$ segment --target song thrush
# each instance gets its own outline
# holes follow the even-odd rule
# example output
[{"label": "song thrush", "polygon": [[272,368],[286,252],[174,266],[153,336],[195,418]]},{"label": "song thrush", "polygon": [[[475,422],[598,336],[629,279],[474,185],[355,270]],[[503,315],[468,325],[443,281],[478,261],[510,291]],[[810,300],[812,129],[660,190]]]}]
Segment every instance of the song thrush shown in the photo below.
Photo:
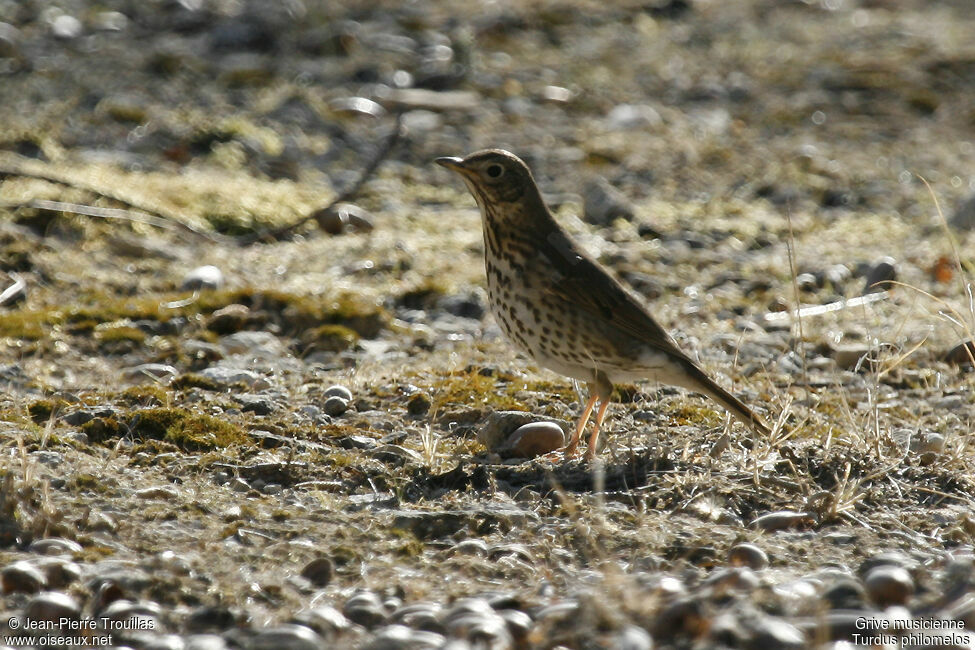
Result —
[{"label": "song thrush", "polygon": [[648,379],[707,395],[756,432],[768,434],[768,426],[738,398],[712,380],[677,344],[629,290],[587,255],[557,223],[544,201],[526,163],[505,150],[487,149],[462,157],[440,157],[435,162],[460,174],[482,212],[488,296],[494,314],[503,332],[542,366],[587,383],[590,395],[565,454],[572,457],[597,400],[599,404],[586,458],[594,455],[614,383]]}]

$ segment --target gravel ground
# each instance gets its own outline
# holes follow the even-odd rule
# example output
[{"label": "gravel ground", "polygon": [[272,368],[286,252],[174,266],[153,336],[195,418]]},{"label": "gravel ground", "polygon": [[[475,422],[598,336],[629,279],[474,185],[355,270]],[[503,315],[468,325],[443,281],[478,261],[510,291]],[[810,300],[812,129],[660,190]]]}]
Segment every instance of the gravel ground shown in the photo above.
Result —
[{"label": "gravel ground", "polygon": [[[707,2],[703,1],[490,3],[475,11],[468,2],[310,2],[0,0],[0,626],[5,647],[489,649],[975,647],[975,518],[969,441],[973,419],[971,260],[975,258],[975,17],[966,1]],[[485,302],[480,217],[462,183],[431,160],[490,146],[507,148],[526,159],[563,226],[632,288],[706,369],[777,425],[772,436],[758,439],[701,396],[644,383],[617,387],[595,465],[544,454],[580,414],[580,388],[515,353],[502,337]],[[354,196],[331,205],[379,155],[383,161]],[[315,216],[284,235],[272,233],[311,214]]]}]

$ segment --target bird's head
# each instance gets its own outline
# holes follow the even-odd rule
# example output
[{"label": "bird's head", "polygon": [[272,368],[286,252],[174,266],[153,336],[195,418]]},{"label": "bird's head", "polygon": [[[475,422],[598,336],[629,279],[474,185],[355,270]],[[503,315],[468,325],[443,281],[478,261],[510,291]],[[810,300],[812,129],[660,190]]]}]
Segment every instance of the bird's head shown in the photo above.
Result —
[{"label": "bird's head", "polygon": [[488,149],[472,153],[463,158],[451,157],[438,158],[435,162],[459,174],[486,215],[491,214],[492,209],[501,208],[505,205],[519,202],[541,200],[528,166],[519,158],[510,152],[499,149]]}]

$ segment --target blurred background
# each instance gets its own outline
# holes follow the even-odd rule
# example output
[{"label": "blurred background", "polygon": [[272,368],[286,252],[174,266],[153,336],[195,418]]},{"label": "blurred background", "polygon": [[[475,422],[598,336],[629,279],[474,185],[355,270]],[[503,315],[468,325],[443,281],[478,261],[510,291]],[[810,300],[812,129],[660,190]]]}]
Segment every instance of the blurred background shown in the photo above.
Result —
[{"label": "blurred background", "polygon": [[[705,202],[714,198],[759,200],[794,213],[853,210],[919,216],[917,173],[928,178],[951,209],[975,190],[975,18],[968,1],[884,0],[654,0],[599,2],[588,0],[482,2],[416,0],[411,2],[187,0],[0,0],[0,149],[45,161],[108,164],[125,170],[176,173],[214,167],[255,177],[314,183],[322,193],[348,184],[391,127],[391,112],[404,112],[407,140],[392,156],[397,175],[448,182],[445,173],[430,166],[430,159],[489,146],[507,147],[527,160],[558,205],[561,194],[578,192],[581,179],[600,174],[631,198]],[[229,212],[258,221],[277,219],[273,207],[238,206]],[[227,215],[211,215],[217,228],[227,228]]]}]

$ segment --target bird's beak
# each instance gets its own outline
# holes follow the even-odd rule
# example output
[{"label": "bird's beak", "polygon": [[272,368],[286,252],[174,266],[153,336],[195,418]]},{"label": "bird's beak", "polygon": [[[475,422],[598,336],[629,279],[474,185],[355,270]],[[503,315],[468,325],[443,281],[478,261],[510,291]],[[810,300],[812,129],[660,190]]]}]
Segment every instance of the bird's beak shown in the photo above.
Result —
[{"label": "bird's beak", "polygon": [[462,159],[458,157],[441,157],[434,160],[436,163],[450,170],[461,173],[465,170]]}]

